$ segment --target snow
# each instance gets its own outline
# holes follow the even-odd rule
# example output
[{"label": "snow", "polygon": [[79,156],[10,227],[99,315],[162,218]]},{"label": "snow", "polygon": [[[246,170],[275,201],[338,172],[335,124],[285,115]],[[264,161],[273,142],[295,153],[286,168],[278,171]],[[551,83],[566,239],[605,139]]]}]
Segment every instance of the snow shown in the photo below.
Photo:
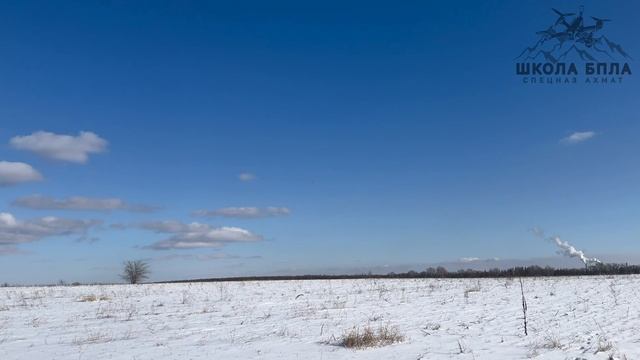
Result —
[{"label": "snow", "polygon": [[[637,292],[640,276],[617,276],[613,277],[524,278],[524,290],[528,306],[529,336],[524,336],[520,286],[518,279],[389,279],[244,282],[46,287],[16,287],[0,288],[0,359],[330,359],[607,359],[611,354],[617,359],[640,359],[640,298]],[[347,349],[337,345],[340,337],[355,326],[362,327],[369,325],[375,329],[381,326],[395,327],[406,337],[403,342],[383,347],[358,350]]]}]

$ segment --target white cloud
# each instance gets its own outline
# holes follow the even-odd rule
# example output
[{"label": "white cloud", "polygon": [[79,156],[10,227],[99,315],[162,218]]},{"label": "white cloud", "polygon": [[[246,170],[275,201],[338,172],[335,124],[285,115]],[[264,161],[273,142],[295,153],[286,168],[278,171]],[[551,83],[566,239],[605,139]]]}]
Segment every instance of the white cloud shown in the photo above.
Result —
[{"label": "white cloud", "polygon": [[13,215],[9,213],[0,213],[0,225],[3,225],[8,227],[11,226],[15,226],[17,225],[17,221]]},{"label": "white cloud", "polygon": [[63,199],[55,199],[50,197],[39,195],[33,195],[16,199],[12,204],[16,206],[40,210],[79,210],[102,211],[107,211],[120,210],[138,212],[151,212],[158,208],[148,205],[130,204],[119,198],[92,198],[76,196]]},{"label": "white cloud", "polygon": [[159,233],[171,235],[166,239],[152,244],[146,248],[158,250],[177,249],[210,248],[218,248],[230,243],[234,243],[253,242],[262,240],[262,237],[247,230],[237,227],[213,227],[209,225],[196,222],[187,224],[176,221],[162,221],[160,222],[149,222],[136,225],[134,226]]},{"label": "white cloud", "polygon": [[198,210],[192,213],[196,216],[211,217],[245,218],[259,218],[281,216],[285,216],[291,213],[290,209],[283,207],[268,207],[264,208],[252,207],[229,207],[213,210]]},{"label": "white cloud", "polygon": [[2,212],[0,215],[0,249],[7,251],[13,249],[15,245],[41,240],[48,237],[78,235],[84,238],[90,229],[101,224],[100,220],[79,220],[59,218],[51,216],[27,220],[20,220],[10,213]]},{"label": "white cloud", "polygon": [[238,174],[238,178],[240,181],[247,182],[252,181],[256,179],[256,177],[254,174],[246,172],[245,172]]},{"label": "white cloud", "polygon": [[108,146],[108,142],[92,132],[80,132],[77,136],[56,134],[49,132],[39,131],[30,135],[24,136],[16,136],[10,140],[10,145],[16,149],[30,151],[47,158],[76,163],[86,163],[90,154],[105,152]]},{"label": "white cloud", "polygon": [[41,174],[31,166],[28,164],[20,162],[16,162],[0,161],[0,186],[13,185],[24,182],[39,181],[43,178]]},{"label": "white cloud", "polygon": [[483,259],[478,257],[463,257],[458,260],[458,261],[462,263],[466,263],[483,262],[495,262],[500,260],[500,259],[496,257]]},{"label": "white cloud", "polygon": [[597,134],[593,131],[586,131],[584,132],[575,132],[568,136],[562,139],[561,140],[560,142],[564,144],[571,145],[577,144],[588,140],[594,137]]},{"label": "white cloud", "polygon": [[205,254],[173,254],[157,257],[153,260],[163,261],[178,260],[186,260],[209,261],[221,260],[236,259],[261,259],[261,256],[242,256],[226,254],[227,253],[215,252],[217,253]]}]

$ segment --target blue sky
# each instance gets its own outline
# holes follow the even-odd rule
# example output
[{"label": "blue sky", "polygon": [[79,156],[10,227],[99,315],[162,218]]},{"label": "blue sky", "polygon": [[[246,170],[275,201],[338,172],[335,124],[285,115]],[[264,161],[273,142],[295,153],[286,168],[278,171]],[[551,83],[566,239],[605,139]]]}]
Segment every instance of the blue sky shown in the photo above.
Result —
[{"label": "blue sky", "polygon": [[[0,3],[0,161],[29,164],[43,178],[0,186],[0,210],[24,226],[38,226],[44,217],[81,221],[69,234],[38,231],[26,241],[10,243],[6,233],[0,263],[0,281],[29,283],[57,281],[116,281],[122,260],[142,258],[151,260],[154,280],[358,268],[451,261],[463,257],[525,258],[554,256],[555,247],[532,236],[528,230],[537,225],[592,254],[632,255],[638,252],[639,129],[637,96],[640,89],[635,73],[617,85],[524,85],[516,75],[514,58],[554,19],[551,7],[573,12],[579,4],[571,1],[401,2],[240,2],[225,5],[213,2],[48,2],[29,1]],[[610,3],[585,1],[586,12],[613,19],[606,32],[636,58],[640,55],[634,15],[640,5],[631,1]],[[205,247],[158,249],[152,245],[192,234],[187,228],[193,221],[204,225],[204,234],[215,239]],[[133,211],[125,205],[97,212],[95,199],[110,199],[153,207],[155,211]],[[86,162],[61,158],[58,140],[67,139],[78,146],[72,150],[88,156]],[[58,200],[44,209],[16,205],[16,199]],[[83,210],[69,210],[72,196],[95,201]],[[578,132],[594,135],[572,145],[561,140]],[[183,228],[158,233],[162,220]],[[100,141],[83,141],[81,131],[94,133]],[[258,216],[250,216],[238,207],[257,208]],[[195,210],[209,210],[213,217],[193,216]],[[238,179],[241,173],[254,174],[253,180]],[[269,206],[287,210],[274,215]],[[16,146],[16,137],[31,145]],[[39,153],[34,147],[48,143]],[[40,132],[55,134],[45,139]]]}]

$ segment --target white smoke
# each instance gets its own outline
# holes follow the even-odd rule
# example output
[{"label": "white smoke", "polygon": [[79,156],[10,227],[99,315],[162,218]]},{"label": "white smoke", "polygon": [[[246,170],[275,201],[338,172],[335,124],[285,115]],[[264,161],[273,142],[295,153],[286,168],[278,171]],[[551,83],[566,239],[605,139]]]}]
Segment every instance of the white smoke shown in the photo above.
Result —
[{"label": "white smoke", "polygon": [[578,258],[586,265],[591,265],[602,262],[596,258],[590,258],[586,256],[583,251],[577,249],[566,241],[561,240],[558,236],[550,237],[550,240],[554,241],[556,245],[560,248],[557,252],[565,256]]},{"label": "white smoke", "polygon": [[583,251],[576,248],[570,244],[566,241],[561,240],[558,236],[546,237],[544,233],[540,228],[534,228],[530,231],[536,236],[551,241],[556,244],[559,248],[557,252],[561,255],[580,259],[586,266],[589,266],[601,263],[600,259],[594,258],[590,258],[585,255]]}]

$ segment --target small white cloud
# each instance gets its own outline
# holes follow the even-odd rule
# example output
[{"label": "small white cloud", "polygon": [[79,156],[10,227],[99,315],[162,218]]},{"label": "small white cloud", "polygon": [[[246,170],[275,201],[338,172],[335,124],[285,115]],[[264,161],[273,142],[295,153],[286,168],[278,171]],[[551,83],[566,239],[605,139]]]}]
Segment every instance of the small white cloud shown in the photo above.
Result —
[{"label": "small white cloud", "polygon": [[571,145],[577,144],[588,140],[594,137],[597,134],[593,131],[586,131],[584,132],[575,132],[568,136],[562,139],[561,140],[560,142],[564,144]]},{"label": "small white cloud", "polygon": [[237,227],[213,227],[209,225],[195,222],[187,224],[176,221],[162,221],[160,222],[150,222],[139,224],[133,226],[159,233],[171,235],[167,239],[154,243],[146,247],[155,250],[182,249],[205,248],[219,248],[229,243],[253,242],[262,240],[262,236],[255,234],[248,230]]},{"label": "small white cloud", "polygon": [[463,263],[480,262],[495,262],[501,260],[497,257],[483,259],[478,257],[463,257],[459,259],[459,262]]},{"label": "small white cloud", "polygon": [[238,174],[238,178],[240,181],[247,182],[252,181],[256,179],[256,177],[254,174],[246,172],[245,172]]},{"label": "small white cloud", "polygon": [[229,207],[213,210],[198,210],[192,213],[196,216],[211,217],[243,218],[261,218],[268,217],[285,216],[291,213],[290,209],[283,207],[268,207],[264,208],[252,207]]},{"label": "small white cloud", "polygon": [[17,221],[13,215],[9,213],[0,213],[0,225],[4,226],[9,227],[17,225]]},{"label": "small white cloud", "polygon": [[56,134],[49,132],[39,131],[30,135],[24,136],[16,136],[10,140],[10,145],[16,149],[30,151],[46,158],[76,163],[86,163],[90,154],[101,153],[107,150],[108,142],[92,132],[80,132],[77,136]]},{"label": "small white cloud", "polygon": [[6,186],[26,182],[39,181],[43,178],[41,174],[30,165],[22,162],[16,162],[0,161],[0,186]]},{"label": "small white cloud", "polygon": [[158,208],[148,205],[130,204],[119,198],[92,198],[76,196],[63,199],[55,199],[50,197],[39,195],[32,195],[26,197],[18,198],[11,205],[40,210],[76,210],[99,211],[110,211],[119,210],[137,212],[151,212]]}]

